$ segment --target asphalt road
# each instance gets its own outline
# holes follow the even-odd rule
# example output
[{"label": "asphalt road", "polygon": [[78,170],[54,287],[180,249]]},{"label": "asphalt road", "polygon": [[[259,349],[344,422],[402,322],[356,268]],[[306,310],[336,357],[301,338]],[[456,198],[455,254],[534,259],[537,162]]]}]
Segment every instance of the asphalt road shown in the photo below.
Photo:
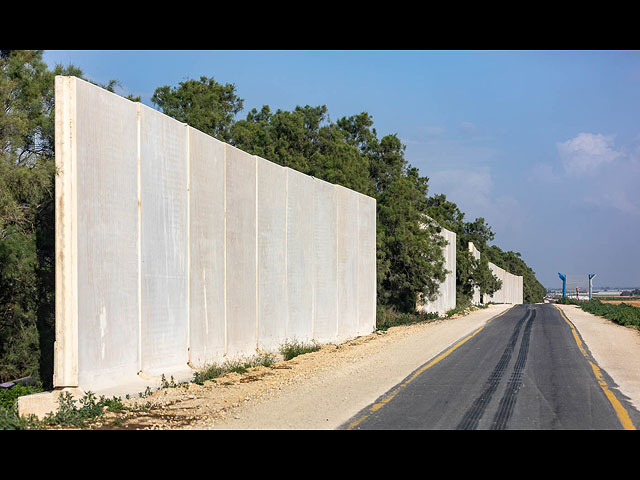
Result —
[{"label": "asphalt road", "polygon": [[572,323],[552,304],[517,305],[492,319],[485,325],[446,350],[411,374],[402,382],[344,424],[342,429],[409,430],[433,429],[448,430],[603,430],[640,428],[640,414],[618,391],[610,377],[597,364]]}]

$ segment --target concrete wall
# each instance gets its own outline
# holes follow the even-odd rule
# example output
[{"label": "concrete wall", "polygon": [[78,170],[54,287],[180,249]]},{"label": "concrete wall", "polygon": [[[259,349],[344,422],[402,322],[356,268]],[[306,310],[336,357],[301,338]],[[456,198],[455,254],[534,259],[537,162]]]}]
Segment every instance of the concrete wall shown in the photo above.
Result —
[{"label": "concrete wall", "polygon": [[441,228],[441,234],[448,242],[443,251],[445,259],[445,268],[448,272],[444,282],[440,285],[437,298],[433,301],[427,301],[418,304],[417,309],[424,312],[431,313],[438,313],[442,315],[447,311],[455,308],[456,304],[456,234],[443,228]]},{"label": "concrete wall", "polygon": [[287,340],[336,342],[372,332],[375,327],[376,291],[376,205],[373,199],[243,152],[139,103],[132,102],[74,77],[56,77],[56,163],[60,171],[56,179],[56,332],[54,386],[99,391],[137,379],[151,379],[233,357],[254,355],[257,351],[274,351]]},{"label": "concrete wall", "polygon": [[[472,304],[477,305],[481,303],[481,296],[479,287],[474,287],[472,298]],[[475,246],[472,241],[468,243],[468,248],[472,255],[474,259],[479,260],[480,258],[480,252]]]},{"label": "concrete wall", "polygon": [[502,285],[501,289],[495,292],[493,296],[488,295],[484,297],[484,303],[506,303],[519,304],[523,303],[523,277],[514,275],[510,273],[490,262],[488,264],[493,274],[502,281]]}]

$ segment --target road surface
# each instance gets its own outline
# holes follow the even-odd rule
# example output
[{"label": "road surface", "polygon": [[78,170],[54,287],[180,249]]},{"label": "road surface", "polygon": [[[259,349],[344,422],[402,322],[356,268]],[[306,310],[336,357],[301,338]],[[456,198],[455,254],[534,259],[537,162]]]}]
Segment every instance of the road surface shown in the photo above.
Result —
[{"label": "road surface", "polygon": [[626,398],[619,393],[613,381],[594,359],[571,321],[553,304],[517,305],[499,315],[412,373],[406,379],[342,425],[342,429],[433,429],[482,430],[523,429],[538,430],[633,429],[640,428],[640,414]]}]

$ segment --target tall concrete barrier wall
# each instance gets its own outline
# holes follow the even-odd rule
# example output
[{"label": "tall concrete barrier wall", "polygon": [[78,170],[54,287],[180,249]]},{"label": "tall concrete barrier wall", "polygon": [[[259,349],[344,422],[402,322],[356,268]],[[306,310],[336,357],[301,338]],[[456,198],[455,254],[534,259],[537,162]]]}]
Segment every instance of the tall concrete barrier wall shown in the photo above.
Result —
[{"label": "tall concrete barrier wall", "polygon": [[[479,287],[473,287],[472,304],[475,305],[479,305],[481,302],[481,296]],[[480,252],[475,246],[472,241],[468,243],[468,248],[472,255],[474,259],[479,260],[480,258]]]},{"label": "tall concrete barrier wall", "polygon": [[448,272],[443,283],[440,284],[438,295],[434,301],[423,301],[418,303],[417,310],[429,313],[437,313],[442,315],[447,311],[455,308],[456,304],[456,234],[443,228],[441,228],[441,234],[448,243],[443,250],[445,261],[445,268]]},{"label": "tall concrete barrier wall", "polygon": [[54,386],[99,391],[140,380],[155,379],[233,357],[250,356],[259,351],[276,351],[285,341],[339,342],[375,330],[376,290],[376,203],[372,198],[283,167],[219,141],[142,104],[134,103],[75,77],[56,77],[56,261],[56,340],[54,352]]},{"label": "tall concrete barrier wall", "polygon": [[514,275],[510,273],[490,262],[488,264],[490,269],[495,276],[502,281],[502,288],[492,295],[484,295],[484,303],[506,303],[519,304],[523,303],[523,277]]}]

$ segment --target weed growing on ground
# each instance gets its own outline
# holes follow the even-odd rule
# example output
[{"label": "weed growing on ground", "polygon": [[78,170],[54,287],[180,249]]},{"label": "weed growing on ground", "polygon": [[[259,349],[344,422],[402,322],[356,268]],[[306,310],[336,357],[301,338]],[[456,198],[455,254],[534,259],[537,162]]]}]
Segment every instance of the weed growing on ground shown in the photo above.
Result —
[{"label": "weed growing on ground", "polygon": [[280,347],[280,351],[285,361],[306,353],[310,353],[319,350],[322,346],[311,343],[306,343],[294,341],[286,343]]},{"label": "weed growing on ground", "polygon": [[266,353],[257,355],[248,359],[244,359],[228,360],[224,362],[211,364],[205,366],[194,373],[193,383],[201,385],[206,381],[215,379],[228,373],[234,372],[242,374],[246,373],[249,368],[260,366],[271,367],[275,362],[275,356],[271,354]]},{"label": "weed growing on ground", "polygon": [[376,314],[376,329],[380,331],[386,331],[388,328],[401,325],[405,325],[434,320],[440,318],[439,313],[415,312],[406,313],[398,312],[394,307],[388,307],[378,306]]}]

